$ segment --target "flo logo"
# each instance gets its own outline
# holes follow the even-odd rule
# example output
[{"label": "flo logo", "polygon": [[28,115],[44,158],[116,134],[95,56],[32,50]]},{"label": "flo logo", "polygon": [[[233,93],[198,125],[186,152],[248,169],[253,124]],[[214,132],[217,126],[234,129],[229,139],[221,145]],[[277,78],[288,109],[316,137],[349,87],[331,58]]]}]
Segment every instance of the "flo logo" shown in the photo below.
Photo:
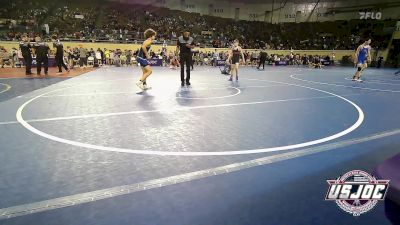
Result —
[{"label": "flo logo", "polygon": [[359,12],[360,18],[361,19],[376,19],[378,20],[382,18],[382,13],[380,12]]},{"label": "flo logo", "polygon": [[378,180],[366,172],[359,170],[352,170],[341,176],[335,180],[327,180],[329,187],[326,196],[325,200],[335,201],[338,206],[343,210],[355,216],[359,216],[364,213],[369,211],[377,204],[378,200],[384,200],[387,191],[389,186],[389,180]]}]

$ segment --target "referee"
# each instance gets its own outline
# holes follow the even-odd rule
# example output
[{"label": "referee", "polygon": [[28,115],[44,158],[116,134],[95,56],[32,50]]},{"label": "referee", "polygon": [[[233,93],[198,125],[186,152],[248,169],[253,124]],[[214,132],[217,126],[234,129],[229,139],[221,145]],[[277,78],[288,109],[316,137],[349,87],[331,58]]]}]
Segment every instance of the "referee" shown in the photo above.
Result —
[{"label": "referee", "polygon": [[31,49],[32,47],[26,34],[24,34],[21,39],[23,40],[19,43],[19,47],[21,51],[22,55],[24,59],[26,70],[26,75],[28,76],[32,75],[31,69],[32,63],[32,56]]},{"label": "referee", "polygon": [[56,48],[55,60],[59,71],[58,70],[58,74],[61,74],[62,72],[62,66],[67,72],[71,72],[70,71],[66,65],[65,66],[64,59],[64,53],[63,44],[59,41],[61,40],[57,39],[53,42],[53,47]]},{"label": "referee", "polygon": [[265,67],[265,63],[267,59],[268,55],[265,49],[265,47],[261,49],[259,57],[259,63],[257,69],[260,69],[261,68],[261,64],[262,66],[264,71]]},{"label": "referee", "polygon": [[[185,31],[182,36],[179,37],[177,43],[177,52],[179,52],[181,71],[181,86],[185,86],[185,83],[187,86],[191,85],[190,82],[190,68],[192,64],[192,49],[195,47],[194,40],[190,35],[190,32],[186,31]],[[186,64],[186,78],[185,80],[184,68]]]},{"label": "referee", "polygon": [[43,63],[45,74],[45,76],[48,76],[48,57],[50,49],[47,43],[41,40],[41,39],[38,35],[35,39],[36,44],[35,42],[34,46],[36,57],[37,75],[40,76],[41,74],[41,69]]}]

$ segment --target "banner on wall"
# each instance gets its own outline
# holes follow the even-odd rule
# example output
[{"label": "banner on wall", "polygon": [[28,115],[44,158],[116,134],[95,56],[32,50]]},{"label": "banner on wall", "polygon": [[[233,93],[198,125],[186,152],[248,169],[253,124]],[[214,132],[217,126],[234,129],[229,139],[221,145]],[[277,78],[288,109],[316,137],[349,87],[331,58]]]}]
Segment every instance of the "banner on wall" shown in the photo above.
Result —
[{"label": "banner on wall", "polygon": [[[49,58],[48,65],[50,67],[54,67],[56,66],[55,59],[56,58]],[[37,62],[36,61],[36,57],[33,57],[32,60],[32,67],[36,67]],[[25,62],[23,58],[19,58],[20,61],[24,63],[22,64],[25,65]]]},{"label": "banner on wall", "polygon": [[79,19],[84,19],[84,15],[80,15],[78,14],[74,16],[76,17],[74,18]]},{"label": "banner on wall", "polygon": [[332,63],[329,61],[325,60],[321,60],[322,65],[327,66],[328,66]]},{"label": "banner on wall", "polygon": [[275,65],[278,66],[286,66],[288,64],[287,61],[275,61]]},{"label": "banner on wall", "polygon": [[201,34],[204,35],[212,35],[213,33],[213,31],[201,31]]},{"label": "banner on wall", "polygon": [[148,61],[151,66],[162,66],[162,59],[149,59]]},{"label": "banner on wall", "polygon": [[216,66],[224,66],[226,61],[224,60],[217,60]]}]

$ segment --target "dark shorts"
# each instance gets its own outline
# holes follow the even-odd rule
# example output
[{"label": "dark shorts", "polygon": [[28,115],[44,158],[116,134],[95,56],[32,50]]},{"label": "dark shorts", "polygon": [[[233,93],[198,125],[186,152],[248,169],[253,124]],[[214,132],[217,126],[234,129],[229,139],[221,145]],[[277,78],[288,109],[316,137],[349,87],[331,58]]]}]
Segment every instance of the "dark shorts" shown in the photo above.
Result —
[{"label": "dark shorts", "polygon": [[141,67],[145,67],[149,65],[149,64],[148,60],[140,57],[137,57],[137,63],[140,64]]}]

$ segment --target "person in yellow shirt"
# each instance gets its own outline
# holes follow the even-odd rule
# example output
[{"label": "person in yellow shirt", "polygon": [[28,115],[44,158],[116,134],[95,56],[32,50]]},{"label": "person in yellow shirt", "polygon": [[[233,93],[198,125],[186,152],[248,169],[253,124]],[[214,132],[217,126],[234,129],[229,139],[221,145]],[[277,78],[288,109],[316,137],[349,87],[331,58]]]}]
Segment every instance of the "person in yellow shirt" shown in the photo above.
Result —
[{"label": "person in yellow shirt", "polygon": [[106,49],[105,49],[104,53],[106,60],[106,65],[110,65],[111,61],[110,63],[110,51]]}]

